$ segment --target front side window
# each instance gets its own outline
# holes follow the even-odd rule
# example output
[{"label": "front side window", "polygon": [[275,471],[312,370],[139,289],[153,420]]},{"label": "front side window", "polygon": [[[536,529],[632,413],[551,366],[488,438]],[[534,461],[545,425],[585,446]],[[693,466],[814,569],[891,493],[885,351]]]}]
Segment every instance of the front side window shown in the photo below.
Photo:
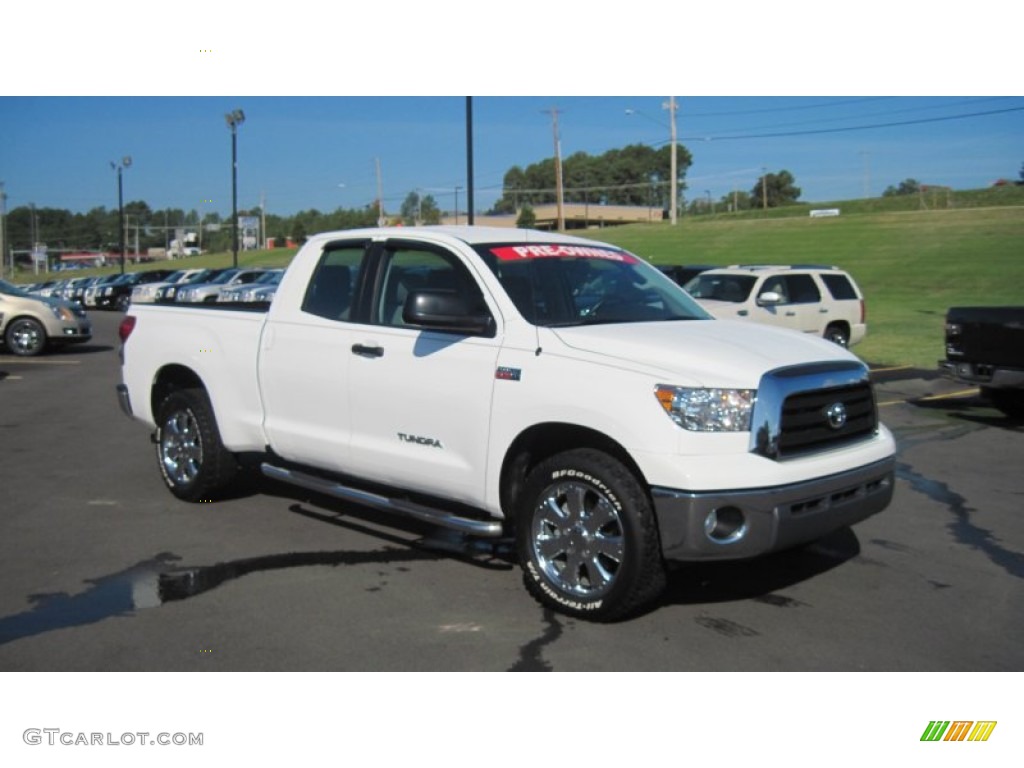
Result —
[{"label": "front side window", "polygon": [[755,276],[726,274],[700,274],[685,285],[685,290],[692,296],[698,299],[713,300],[734,303],[743,303],[748,299],[756,281]]},{"label": "front side window", "polygon": [[397,244],[387,249],[387,259],[379,297],[375,310],[375,322],[383,325],[401,327],[409,325],[403,318],[403,312],[408,296],[416,291],[451,293],[462,297],[473,313],[490,314],[476,282],[454,255]]}]

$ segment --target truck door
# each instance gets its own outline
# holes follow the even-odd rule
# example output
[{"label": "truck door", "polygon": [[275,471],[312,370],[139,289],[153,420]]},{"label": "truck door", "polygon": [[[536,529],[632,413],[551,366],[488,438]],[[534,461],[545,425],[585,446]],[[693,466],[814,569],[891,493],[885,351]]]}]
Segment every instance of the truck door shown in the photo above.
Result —
[{"label": "truck door", "polygon": [[351,320],[359,284],[366,264],[367,242],[329,243],[312,274],[301,305],[294,307],[272,307],[261,344],[259,364],[260,387],[264,406],[264,428],[273,451],[288,459],[338,471],[347,471],[351,430],[350,367],[353,361]]},{"label": "truck door", "polygon": [[391,240],[384,246],[378,268],[370,325],[360,326],[354,332],[350,355],[352,443],[351,466],[356,474],[381,482],[467,500],[483,497],[491,401],[500,342],[496,334],[473,336],[425,330],[407,325],[401,314],[407,296],[414,291],[456,292],[495,317],[470,269],[451,251],[413,241]]}]

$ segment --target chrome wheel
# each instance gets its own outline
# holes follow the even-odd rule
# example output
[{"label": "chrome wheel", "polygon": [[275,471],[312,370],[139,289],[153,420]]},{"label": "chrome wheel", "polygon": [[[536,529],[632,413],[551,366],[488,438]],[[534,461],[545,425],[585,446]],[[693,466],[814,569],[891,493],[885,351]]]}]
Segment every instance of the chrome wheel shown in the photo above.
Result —
[{"label": "chrome wheel", "polygon": [[540,501],[533,517],[531,539],[536,562],[547,579],[562,593],[580,598],[593,599],[604,595],[612,588],[623,561],[624,547],[623,525],[617,509],[605,494],[588,484],[571,481],[551,485]]},{"label": "chrome wheel", "polygon": [[15,319],[9,326],[5,336],[8,348],[13,354],[21,356],[32,356],[41,353],[46,344],[46,337],[45,330],[39,322],[30,318]]},{"label": "chrome wheel", "polygon": [[203,456],[203,446],[198,424],[193,413],[188,410],[179,410],[170,414],[162,426],[160,437],[160,459],[165,475],[172,484],[179,486],[187,486],[195,481],[202,466]]}]

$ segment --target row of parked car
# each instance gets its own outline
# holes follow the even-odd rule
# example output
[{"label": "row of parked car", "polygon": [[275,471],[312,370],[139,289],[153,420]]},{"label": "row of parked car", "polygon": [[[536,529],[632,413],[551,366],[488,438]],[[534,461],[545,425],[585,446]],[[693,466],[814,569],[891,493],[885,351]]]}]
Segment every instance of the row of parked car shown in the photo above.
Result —
[{"label": "row of parked car", "polygon": [[283,270],[279,269],[245,268],[197,269],[159,269],[104,276],[49,281],[23,287],[27,294],[44,298],[60,299],[85,308],[126,311],[131,303],[176,302],[204,303],[222,301],[270,304]]}]

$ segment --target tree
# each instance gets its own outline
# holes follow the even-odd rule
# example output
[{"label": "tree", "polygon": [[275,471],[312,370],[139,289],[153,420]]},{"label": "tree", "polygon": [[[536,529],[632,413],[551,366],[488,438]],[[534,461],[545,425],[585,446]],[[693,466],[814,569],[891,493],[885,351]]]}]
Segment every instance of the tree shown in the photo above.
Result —
[{"label": "tree", "polygon": [[404,200],[400,208],[400,215],[402,223],[406,225],[412,225],[419,223],[421,202],[421,198],[417,191],[411,191]]},{"label": "tree", "polygon": [[918,194],[921,189],[920,183],[916,180],[911,178],[907,178],[896,187],[891,186],[887,187],[882,196],[887,197]]},{"label": "tree", "polygon": [[535,227],[536,223],[536,216],[532,207],[527,203],[522,205],[516,224],[517,227],[527,229]]},{"label": "tree", "polygon": [[759,178],[757,183],[750,193],[756,207],[762,207],[766,199],[768,207],[778,207],[796,202],[801,194],[801,189],[795,186],[795,179],[789,171],[783,170],[776,173],[770,173]]},{"label": "tree", "polygon": [[422,223],[427,224],[439,224],[441,220],[441,211],[436,201],[432,195],[427,195],[420,201],[420,214]]},{"label": "tree", "polygon": [[[562,164],[564,198],[566,202],[598,204],[655,205],[667,209],[671,195],[671,147],[666,145],[656,149],[640,143],[609,151],[597,157],[580,151],[564,159]],[[533,205],[556,202],[556,172],[554,158],[547,158],[524,168],[513,166],[504,176],[504,195],[492,209],[495,213],[513,213],[526,203]],[[693,158],[683,145],[677,145],[677,179],[680,191],[686,188],[683,180]]]}]

